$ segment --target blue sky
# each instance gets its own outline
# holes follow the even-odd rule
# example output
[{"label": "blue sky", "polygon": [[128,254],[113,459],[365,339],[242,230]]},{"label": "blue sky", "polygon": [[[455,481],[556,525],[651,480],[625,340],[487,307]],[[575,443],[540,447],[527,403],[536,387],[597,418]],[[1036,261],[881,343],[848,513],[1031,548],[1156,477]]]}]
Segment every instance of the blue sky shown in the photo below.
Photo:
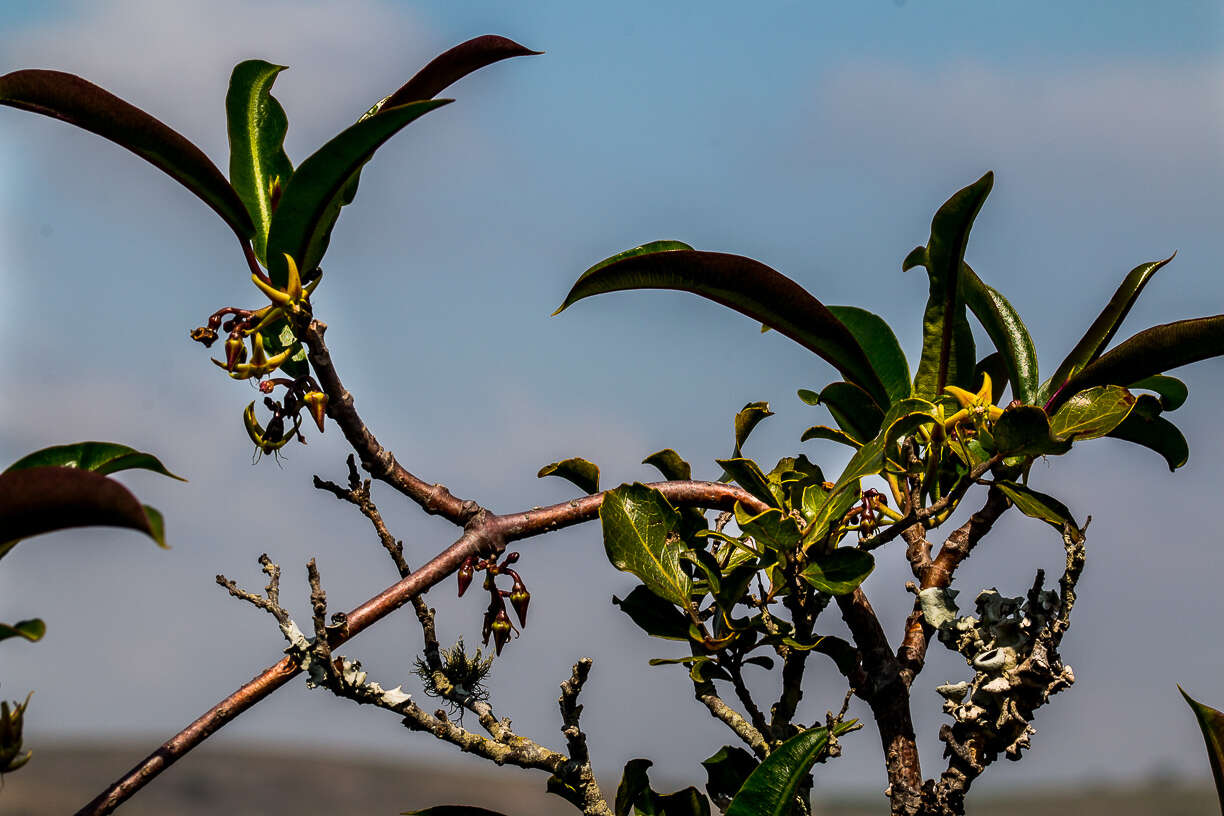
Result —
[{"label": "blue sky", "polygon": [[[336,230],[315,304],[341,372],[372,429],[412,470],[500,512],[567,499],[569,487],[533,478],[540,465],[577,454],[597,461],[606,486],[650,475],[638,461],[659,448],[675,447],[707,478],[731,446],[731,418],[747,401],[768,400],[777,413],[754,434],[747,453],[767,462],[800,449],[835,473],[846,455],[797,437],[824,415],[794,398],[795,388],[824,385],[834,373],[802,349],[724,309],[681,293],[632,293],[595,299],[548,318],[580,272],[607,255],[658,237],[755,257],[797,280],[827,303],[863,305],[891,320],[913,360],[927,283],[899,267],[946,196],[993,168],[997,184],[975,227],[968,259],[1025,317],[1048,372],[1132,266],[1180,252],[1149,288],[1122,331],[1224,310],[1219,221],[1224,208],[1224,11],[1218,3],[685,3],[354,3],[121,0],[105,3],[10,3],[0,27],[0,71],[39,66],[77,72],[157,115],[226,164],[222,102],[231,65],[252,56],[291,66],[275,85],[291,121],[287,147],[296,163],[444,48],[481,33],[501,33],[547,54],[494,65],[450,89],[458,102],[417,122],[379,152]],[[361,518],[310,487],[311,474],[341,480],[344,452],[335,429],[254,468],[240,418],[251,390],[221,377],[185,332],[221,305],[258,303],[229,230],[191,195],[127,152],[49,120],[3,108],[0,123],[1,461],[67,439],[106,438],[158,453],[189,485],[135,475],[124,480],[168,517],[169,553],[123,532],[73,531],[20,546],[0,569],[0,618],[44,616],[51,632],[39,646],[5,644],[4,691],[10,697],[36,687],[29,737],[128,735],[159,742],[280,654],[275,627],[212,586],[217,571],[255,587],[264,550],[285,567],[286,595],[304,615],[303,562],[316,555],[335,606],[351,608],[394,578]],[[1034,468],[1034,484],[1092,517],[1088,569],[1065,655],[1079,682],[1040,713],[1032,755],[988,773],[987,785],[1125,777],[1164,769],[1206,780],[1196,729],[1173,684],[1224,704],[1223,645],[1207,633],[1223,614],[1215,520],[1224,438],[1216,431],[1222,367],[1217,361],[1184,370],[1192,397],[1177,419],[1192,443],[1191,463],[1174,475],[1152,453],[1110,441]],[[532,625],[497,664],[494,702],[527,733],[556,745],[555,686],[583,653],[596,659],[586,712],[596,762],[610,776],[631,756],[649,755],[663,774],[690,781],[725,737],[686,691],[683,671],[644,664],[679,647],[643,639],[607,601],[633,584],[606,564],[594,525],[523,544],[523,571],[533,592]],[[453,755],[386,718],[294,685],[215,738],[414,755]],[[1021,594],[1036,568],[1057,569],[1061,548],[1044,526],[1010,518],[961,572],[961,587]],[[415,621],[389,620],[348,647],[384,686],[407,680]],[[961,659],[940,653],[914,690],[926,774],[939,769],[937,684],[966,675]],[[909,604],[901,551],[885,551],[867,589],[894,642]],[[871,728],[849,740],[829,787],[879,790],[884,784],[877,739]],[[417,564],[452,540],[449,528],[382,494],[383,508]],[[444,637],[479,634],[479,604],[434,592]],[[805,691],[809,720],[841,702],[839,678],[822,668]]]}]

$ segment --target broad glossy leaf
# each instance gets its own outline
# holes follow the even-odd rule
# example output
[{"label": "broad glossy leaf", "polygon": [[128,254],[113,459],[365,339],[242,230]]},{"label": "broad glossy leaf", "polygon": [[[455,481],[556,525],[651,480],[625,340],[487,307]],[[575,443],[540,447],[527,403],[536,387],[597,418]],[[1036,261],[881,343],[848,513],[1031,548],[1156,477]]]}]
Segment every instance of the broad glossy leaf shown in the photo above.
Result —
[{"label": "broad glossy leaf", "polygon": [[25,538],[47,532],[81,526],[113,526],[133,529],[150,536],[160,546],[165,547],[163,523],[159,512],[143,505],[120,483],[97,473],[70,467],[34,467],[0,473],[0,538],[6,541]]},{"label": "broad glossy leaf", "polygon": [[628,615],[639,627],[652,636],[667,639],[687,641],[690,624],[689,618],[674,605],[643,586],[637,586],[623,600],[613,595],[612,602]]},{"label": "broad glossy leaf", "polygon": [[735,506],[735,515],[737,524],[744,533],[751,536],[759,544],[774,550],[785,551],[793,550],[801,538],[801,532],[795,519],[785,514],[780,509],[772,508],[760,514],[752,515],[744,511],[738,501]]},{"label": "broad glossy leaf", "polygon": [[587,270],[576,282],[555,314],[586,297],[607,292],[641,289],[665,289],[692,292],[724,305],[763,323],[789,337],[828,361],[848,380],[863,387],[879,404],[888,404],[888,395],[861,347],[847,328],[819,301],[796,283],[760,262],[740,256],[683,249],[647,250],[647,245],[602,262]]},{"label": "broad glossy leaf", "polygon": [[830,440],[844,444],[856,450],[863,445],[852,437],[841,430],[832,428],[827,426],[812,426],[805,430],[801,436],[801,441],[808,441],[814,439],[825,439]]},{"label": "broad glossy leaf", "polygon": [[443,805],[419,810],[401,812],[401,816],[504,816],[501,813],[478,807],[461,805]]},{"label": "broad glossy leaf", "polygon": [[741,788],[748,777],[759,764],[758,760],[749,752],[737,746],[723,746],[719,751],[701,763],[707,774],[706,792],[719,808],[727,807],[735,793]]},{"label": "broad glossy leaf", "polygon": [[457,45],[435,58],[382,103],[384,109],[419,100],[431,99],[450,85],[469,74],[495,62],[509,58],[544,53],[531,50],[507,38],[495,35],[483,35]]},{"label": "broad glossy leaf", "polygon": [[1033,456],[1063,453],[1069,449],[1069,443],[1058,441],[1052,438],[1049,418],[1040,407],[1029,405],[1005,408],[1003,413],[995,423],[992,430],[996,451],[1006,456]]},{"label": "broad glossy leaf", "polygon": [[32,642],[39,641],[45,634],[47,625],[40,619],[29,619],[20,621],[12,625],[0,623],[0,640],[19,637]]},{"label": "broad glossy leaf", "polygon": [[[1000,293],[980,280],[974,271],[966,264],[961,271],[962,277],[961,286],[966,305],[976,316],[1005,362],[1014,397],[1027,405],[1036,401],[1039,386],[1037,357],[1031,337],[1016,311]],[[997,393],[1003,392],[1001,382]]]},{"label": "broad glossy leaf", "polygon": [[968,324],[960,281],[965,252],[972,225],[993,185],[993,173],[987,172],[981,179],[953,195],[936,213],[932,221],[930,238],[924,254],[916,250],[907,257],[904,268],[920,264],[926,268],[929,278],[929,296],[924,315],[923,346],[914,389],[919,396],[930,397],[941,394],[945,386],[950,384],[969,387],[964,381],[971,375],[976,359],[972,346],[972,334]]},{"label": "broad glossy leaf", "polygon": [[646,587],[661,597],[682,606],[687,605],[692,587],[691,579],[680,567],[680,552],[685,548],[677,534],[681,517],[660,492],[643,484],[635,483],[619,487],[607,493],[600,507],[605,550],[610,561],[616,568],[635,574]]},{"label": "broad glossy leaf", "polygon": [[852,593],[874,569],[874,559],[871,553],[852,547],[839,547],[826,554],[814,556],[811,562],[801,574],[804,579],[819,591],[835,595],[842,595]]},{"label": "broad glossy leaf", "polygon": [[738,412],[734,420],[735,445],[732,458],[742,458],[742,446],[758,423],[767,417],[774,415],[769,409],[768,402],[754,402],[748,404]]},{"label": "broad glossy leaf", "polygon": [[1203,735],[1211,768],[1215,782],[1222,812],[1224,812],[1224,713],[1198,702],[1189,696],[1179,685],[1179,690],[1192,710]]},{"label": "broad glossy leaf", "polygon": [[69,467],[98,473],[104,475],[128,469],[144,469],[182,481],[186,480],[168,471],[158,458],[151,454],[137,451],[127,446],[105,442],[87,441],[83,442],[48,447],[23,457],[8,467],[5,472],[37,467]]},{"label": "broad glossy leaf", "polygon": [[1140,389],[1152,391],[1159,394],[1161,406],[1164,411],[1174,411],[1184,404],[1188,397],[1188,389],[1184,382],[1174,377],[1163,375],[1154,375],[1132,383],[1127,387],[1131,390]]},{"label": "broad glossy leaf", "polygon": [[1048,402],[1047,411],[1053,411],[1074,394],[1096,385],[1125,385],[1191,363],[1224,355],[1224,314],[1159,325],[1138,333],[1096,359],[1068,381]]},{"label": "broad glossy leaf", "polygon": [[1070,524],[1072,529],[1078,533],[1080,529],[1066,506],[1056,498],[1010,481],[998,480],[995,484],[1015,505],[1023,514],[1046,522],[1061,532],[1066,524]]},{"label": "broad glossy leaf", "polygon": [[742,458],[715,460],[738,485],[760,500],[775,507],[781,508],[782,504],[779,498],[774,493],[768,480],[753,460]]},{"label": "broad glossy leaf", "polygon": [[550,464],[543,467],[537,474],[538,479],[551,475],[566,479],[587,493],[592,494],[599,492],[599,467],[587,460],[575,457]]},{"label": "broad glossy leaf", "polygon": [[1156,272],[1170,261],[1171,257],[1162,261],[1142,264],[1131,270],[1098,316],[1076,345],[1059,366],[1051,377],[1043,386],[1039,399],[1047,399],[1059,390],[1063,384],[1100,356],[1118,329],[1146,284]]},{"label": "broad glossy leaf", "polygon": [[819,403],[827,408],[840,428],[860,444],[868,441],[878,434],[885,414],[867,392],[857,386],[847,382],[834,382],[822,389],[819,395]]},{"label": "broad glossy leaf", "polygon": [[1137,406],[1125,420],[1111,431],[1107,436],[1138,444],[1148,448],[1163,456],[1172,472],[1188,462],[1189,450],[1185,437],[1173,423],[1157,415],[1145,415],[1140,412]]},{"label": "broad glossy leaf", "polygon": [[1068,441],[1090,439],[1106,435],[1121,423],[1131,411],[1137,399],[1123,386],[1108,385],[1094,387],[1078,393],[1065,402],[1050,419],[1050,430],[1055,438]]},{"label": "broad glossy leaf", "polygon": [[293,257],[304,276],[310,276],[318,266],[329,242],[331,230],[337,220],[348,182],[357,175],[379,147],[409,123],[452,100],[428,100],[391,108],[384,108],[376,115],[350,126],[301,163],[286,187],[270,224],[267,246],[268,270],[274,285],[284,288],[287,278],[286,253]]},{"label": "broad glossy leaf", "polygon": [[[772,752],[749,776],[730,804],[725,816],[786,816],[791,813],[798,790],[816,762],[826,758],[829,739],[828,729],[821,727],[806,730],[788,740]],[[840,736],[857,727],[857,719],[835,725],[834,734]]]},{"label": "broad glossy leaf", "polygon": [[654,453],[643,460],[642,464],[650,465],[658,469],[665,479],[673,481],[680,480],[691,480],[692,476],[691,467],[688,462],[678,455],[674,450],[669,448]]},{"label": "broad glossy leaf", "polygon": [[247,60],[236,65],[232,73],[226,99],[227,124],[230,150],[229,172],[232,185],[244,204],[254,224],[252,244],[256,259],[265,264],[267,237],[273,210],[271,186],[274,179],[282,190],[292,177],[293,168],[283,146],[288,124],[284,109],[270,93],[277,74],[286,68],[260,60]]},{"label": "broad glossy leaf", "polygon": [[241,199],[212,161],[197,147],[180,134],[149,114],[79,76],[51,70],[19,70],[0,77],[0,103],[56,118],[97,134],[126,148],[165,172],[200,198],[221,216],[243,242],[253,236],[253,224]]},{"label": "broad glossy leaf", "polygon": [[907,360],[893,331],[886,321],[869,311],[854,306],[829,306],[829,310],[845,325],[863,349],[887,392],[891,402],[911,396],[912,388],[911,377]]}]

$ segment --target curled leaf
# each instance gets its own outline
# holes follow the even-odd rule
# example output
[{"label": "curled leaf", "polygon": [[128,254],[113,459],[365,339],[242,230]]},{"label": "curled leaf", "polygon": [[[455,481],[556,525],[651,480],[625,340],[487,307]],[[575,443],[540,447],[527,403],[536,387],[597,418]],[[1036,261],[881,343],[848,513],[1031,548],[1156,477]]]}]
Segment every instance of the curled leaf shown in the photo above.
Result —
[{"label": "curled leaf", "polygon": [[571,458],[544,466],[537,474],[538,479],[551,475],[566,479],[587,493],[592,494],[599,492],[599,467],[589,461],[581,458]]}]

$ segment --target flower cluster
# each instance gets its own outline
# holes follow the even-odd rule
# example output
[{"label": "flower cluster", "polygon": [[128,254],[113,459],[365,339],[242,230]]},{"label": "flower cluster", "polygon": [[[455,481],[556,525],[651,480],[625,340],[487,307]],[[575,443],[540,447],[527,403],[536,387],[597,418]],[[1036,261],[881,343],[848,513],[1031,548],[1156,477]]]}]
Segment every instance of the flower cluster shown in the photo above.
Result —
[{"label": "flower cluster", "polygon": [[[507,554],[500,564],[493,558],[486,559],[466,558],[457,573],[458,594],[461,598],[470,585],[477,570],[484,570],[486,575],[483,587],[490,595],[490,601],[484,617],[482,633],[483,643],[487,646],[491,635],[494,640],[496,654],[500,654],[514,627],[507,612],[505,601],[507,597],[515,611],[521,627],[525,627],[530,596],[520,575],[509,566],[519,560],[519,552],[512,552]],[[499,589],[496,585],[496,577],[504,574],[514,579],[510,591]]]}]

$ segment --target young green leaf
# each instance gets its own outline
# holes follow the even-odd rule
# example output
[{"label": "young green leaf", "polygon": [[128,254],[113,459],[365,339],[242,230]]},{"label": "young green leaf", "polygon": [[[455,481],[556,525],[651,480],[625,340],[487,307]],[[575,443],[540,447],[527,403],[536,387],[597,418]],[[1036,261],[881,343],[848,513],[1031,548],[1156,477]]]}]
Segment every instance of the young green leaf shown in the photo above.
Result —
[{"label": "young green leaf", "polygon": [[[743,786],[734,797],[724,816],[786,816],[791,813],[797,791],[815,763],[826,758],[829,741],[828,729],[821,727],[806,730],[791,738],[776,749],[749,775]],[[858,727],[857,719],[835,725],[833,735],[840,736]]]},{"label": "young green leaf", "polygon": [[50,467],[44,466],[5,471],[0,476],[0,527],[4,539],[11,541],[57,530],[83,526],[113,526],[133,529],[150,536],[159,546],[166,547],[160,513],[141,504],[123,485],[98,473],[73,467]]},{"label": "young green leaf", "polygon": [[1135,405],[1136,399],[1127,389],[1116,385],[1094,387],[1080,392],[1066,401],[1050,419],[1050,432],[1056,439],[1068,441],[1091,439],[1106,435],[1123,421]]},{"label": "young green leaf", "polygon": [[1002,414],[993,426],[992,431],[996,451],[1005,456],[1033,456],[1065,453],[1070,447],[1068,442],[1056,440],[1052,437],[1049,418],[1040,407],[1028,405],[1005,408]]},{"label": "young green leaf", "polygon": [[1077,535],[1081,529],[1076,524],[1068,509],[1063,503],[1051,496],[1031,489],[1026,486],[1008,481],[998,480],[995,484],[1015,505],[1024,515],[1044,521],[1061,532],[1068,523]]},{"label": "young green leaf", "polygon": [[447,87],[465,76],[490,64],[509,58],[544,53],[531,50],[507,38],[495,35],[483,35],[457,45],[435,58],[383,102],[383,109],[421,100],[431,99]]},{"label": "young green leaf", "polygon": [[1169,259],[1139,265],[1128,274],[1104,308],[1080,340],[1059,366],[1053,375],[1042,387],[1038,396],[1039,400],[1048,400],[1051,395],[1059,391],[1066,382],[1099,357],[1115,334],[1141,292],[1153,275],[1171,260],[1171,255]]},{"label": "young green leaf", "polygon": [[680,566],[680,552],[685,548],[677,534],[681,517],[660,492],[643,484],[635,483],[621,486],[607,493],[600,507],[605,550],[610,561],[617,569],[633,573],[655,594],[682,607],[687,605],[692,587],[690,578]]},{"label": "young green leaf", "polygon": [[775,507],[782,508],[782,502],[772,489],[770,483],[753,460],[744,458],[715,460],[738,485],[760,500]]},{"label": "young green leaf", "polygon": [[266,266],[266,247],[268,233],[276,200],[292,176],[293,168],[283,146],[288,124],[285,112],[280,104],[270,93],[277,74],[286,68],[260,60],[247,60],[236,65],[232,73],[226,99],[227,125],[230,149],[229,171],[231,183],[247,209],[254,224],[252,244],[256,258]]},{"label": "young green leaf", "polygon": [[911,377],[907,360],[893,331],[887,322],[872,312],[854,306],[828,306],[830,312],[845,325],[863,349],[884,386],[891,402],[911,396],[912,390]]},{"label": "young green leaf", "polygon": [[40,619],[29,619],[20,621],[12,625],[0,623],[0,641],[14,637],[19,637],[32,642],[40,640],[46,634],[46,624]]},{"label": "young green leaf", "polygon": [[650,465],[658,469],[665,479],[673,481],[680,480],[688,481],[692,478],[691,466],[673,450],[669,448],[652,454],[643,460],[642,464]]},{"label": "young green leaf", "polygon": [[839,547],[826,554],[814,556],[811,562],[800,575],[817,590],[837,596],[852,593],[874,569],[874,557],[868,552],[852,547]]},{"label": "young green leaf", "polygon": [[378,148],[404,127],[421,116],[452,100],[429,100],[383,109],[376,115],[350,126],[301,163],[286,186],[270,224],[267,243],[268,270],[274,286],[285,287],[288,274],[284,254],[292,256],[303,276],[311,276],[319,264],[330,239],[330,234],[339,214],[347,184],[371,158]]},{"label": "young green leaf", "polygon": [[72,467],[105,475],[129,469],[144,469],[182,481],[186,480],[168,471],[158,458],[151,454],[137,451],[127,446],[105,442],[88,441],[48,447],[21,458],[8,467],[5,472],[37,467]]},{"label": "young green leaf", "polygon": [[856,450],[863,444],[843,431],[826,426],[812,426],[805,430],[801,436],[800,441],[808,441],[812,439],[826,439],[842,443],[851,447]]},{"label": "young green leaf", "polygon": [[1046,410],[1051,413],[1076,393],[1096,385],[1123,385],[1136,382],[1187,364],[1224,355],[1224,314],[1158,325],[1138,333],[1093,361],[1068,380],[1047,402]]},{"label": "young green leaf", "polygon": [[[1037,357],[1031,337],[1016,311],[1000,293],[980,280],[974,271],[966,264],[961,269],[962,278],[961,285],[966,305],[976,316],[1005,362],[1014,397],[1029,405],[1036,400],[1039,385]],[[997,390],[1002,393],[1002,382]]]},{"label": "young green leaf", "polygon": [[583,458],[571,458],[544,466],[537,474],[538,479],[551,475],[566,479],[587,493],[592,494],[599,492],[599,467]]},{"label": "young green leaf", "polygon": [[1157,415],[1144,415],[1136,407],[1124,421],[1108,433],[1107,436],[1138,444],[1151,449],[1165,458],[1171,472],[1186,464],[1189,454],[1188,444],[1184,436],[1173,423]]},{"label": "young green leaf", "polygon": [[1215,782],[1222,812],[1224,812],[1224,713],[1198,702],[1189,696],[1179,685],[1179,690],[1192,710],[1203,735],[1211,768]]},{"label": "young green leaf", "polygon": [[767,417],[774,415],[767,402],[754,402],[748,404],[735,415],[734,424],[735,443],[732,458],[742,458],[742,446],[758,423]]},{"label": "young green leaf", "polygon": [[856,441],[862,444],[872,439],[878,434],[884,418],[884,412],[865,390],[848,382],[834,382],[822,389],[818,397],[819,403],[827,408],[840,428]]},{"label": "young green leaf", "polygon": [[915,394],[928,398],[940,395],[947,384],[969,387],[965,382],[972,373],[976,359],[972,345],[972,334],[967,321],[961,283],[963,261],[971,227],[993,185],[993,172],[987,172],[981,179],[959,191],[940,207],[932,221],[930,238],[925,253],[916,250],[908,256],[903,267],[907,269],[915,265],[924,265],[929,275],[929,296],[924,316],[923,347],[914,385]]},{"label": "young green leaf", "polygon": [[792,550],[801,538],[801,532],[795,519],[783,513],[780,509],[772,508],[756,515],[749,515],[737,502],[735,515],[737,524],[744,533],[750,536],[759,544],[771,549],[785,552]]},{"label": "young green leaf", "polygon": [[690,621],[674,604],[662,598],[642,585],[633,589],[623,600],[613,595],[612,602],[631,618],[633,622],[651,636],[667,639],[687,641],[689,633]]},{"label": "young green leaf", "polygon": [[654,244],[628,251],[591,267],[576,282],[555,314],[584,298],[608,292],[642,289],[664,289],[692,292],[728,307],[768,325],[817,354],[834,366],[849,381],[861,386],[880,404],[889,404],[888,394],[862,348],[849,330],[831,311],[795,282],[761,263],[741,256],[676,248],[647,251]]},{"label": "young green leaf", "polygon": [[47,70],[19,70],[0,77],[0,103],[56,118],[97,134],[126,148],[165,172],[200,198],[223,219],[243,242],[253,237],[254,228],[243,202],[213,162],[197,147],[180,134],[149,114],[101,88],[73,74]]},{"label": "young green leaf", "polygon": [[1188,397],[1188,389],[1184,382],[1174,377],[1163,375],[1154,375],[1132,383],[1127,386],[1129,390],[1133,391],[1137,389],[1152,391],[1158,394],[1160,398],[1161,408],[1165,411],[1174,411],[1183,405]]}]

